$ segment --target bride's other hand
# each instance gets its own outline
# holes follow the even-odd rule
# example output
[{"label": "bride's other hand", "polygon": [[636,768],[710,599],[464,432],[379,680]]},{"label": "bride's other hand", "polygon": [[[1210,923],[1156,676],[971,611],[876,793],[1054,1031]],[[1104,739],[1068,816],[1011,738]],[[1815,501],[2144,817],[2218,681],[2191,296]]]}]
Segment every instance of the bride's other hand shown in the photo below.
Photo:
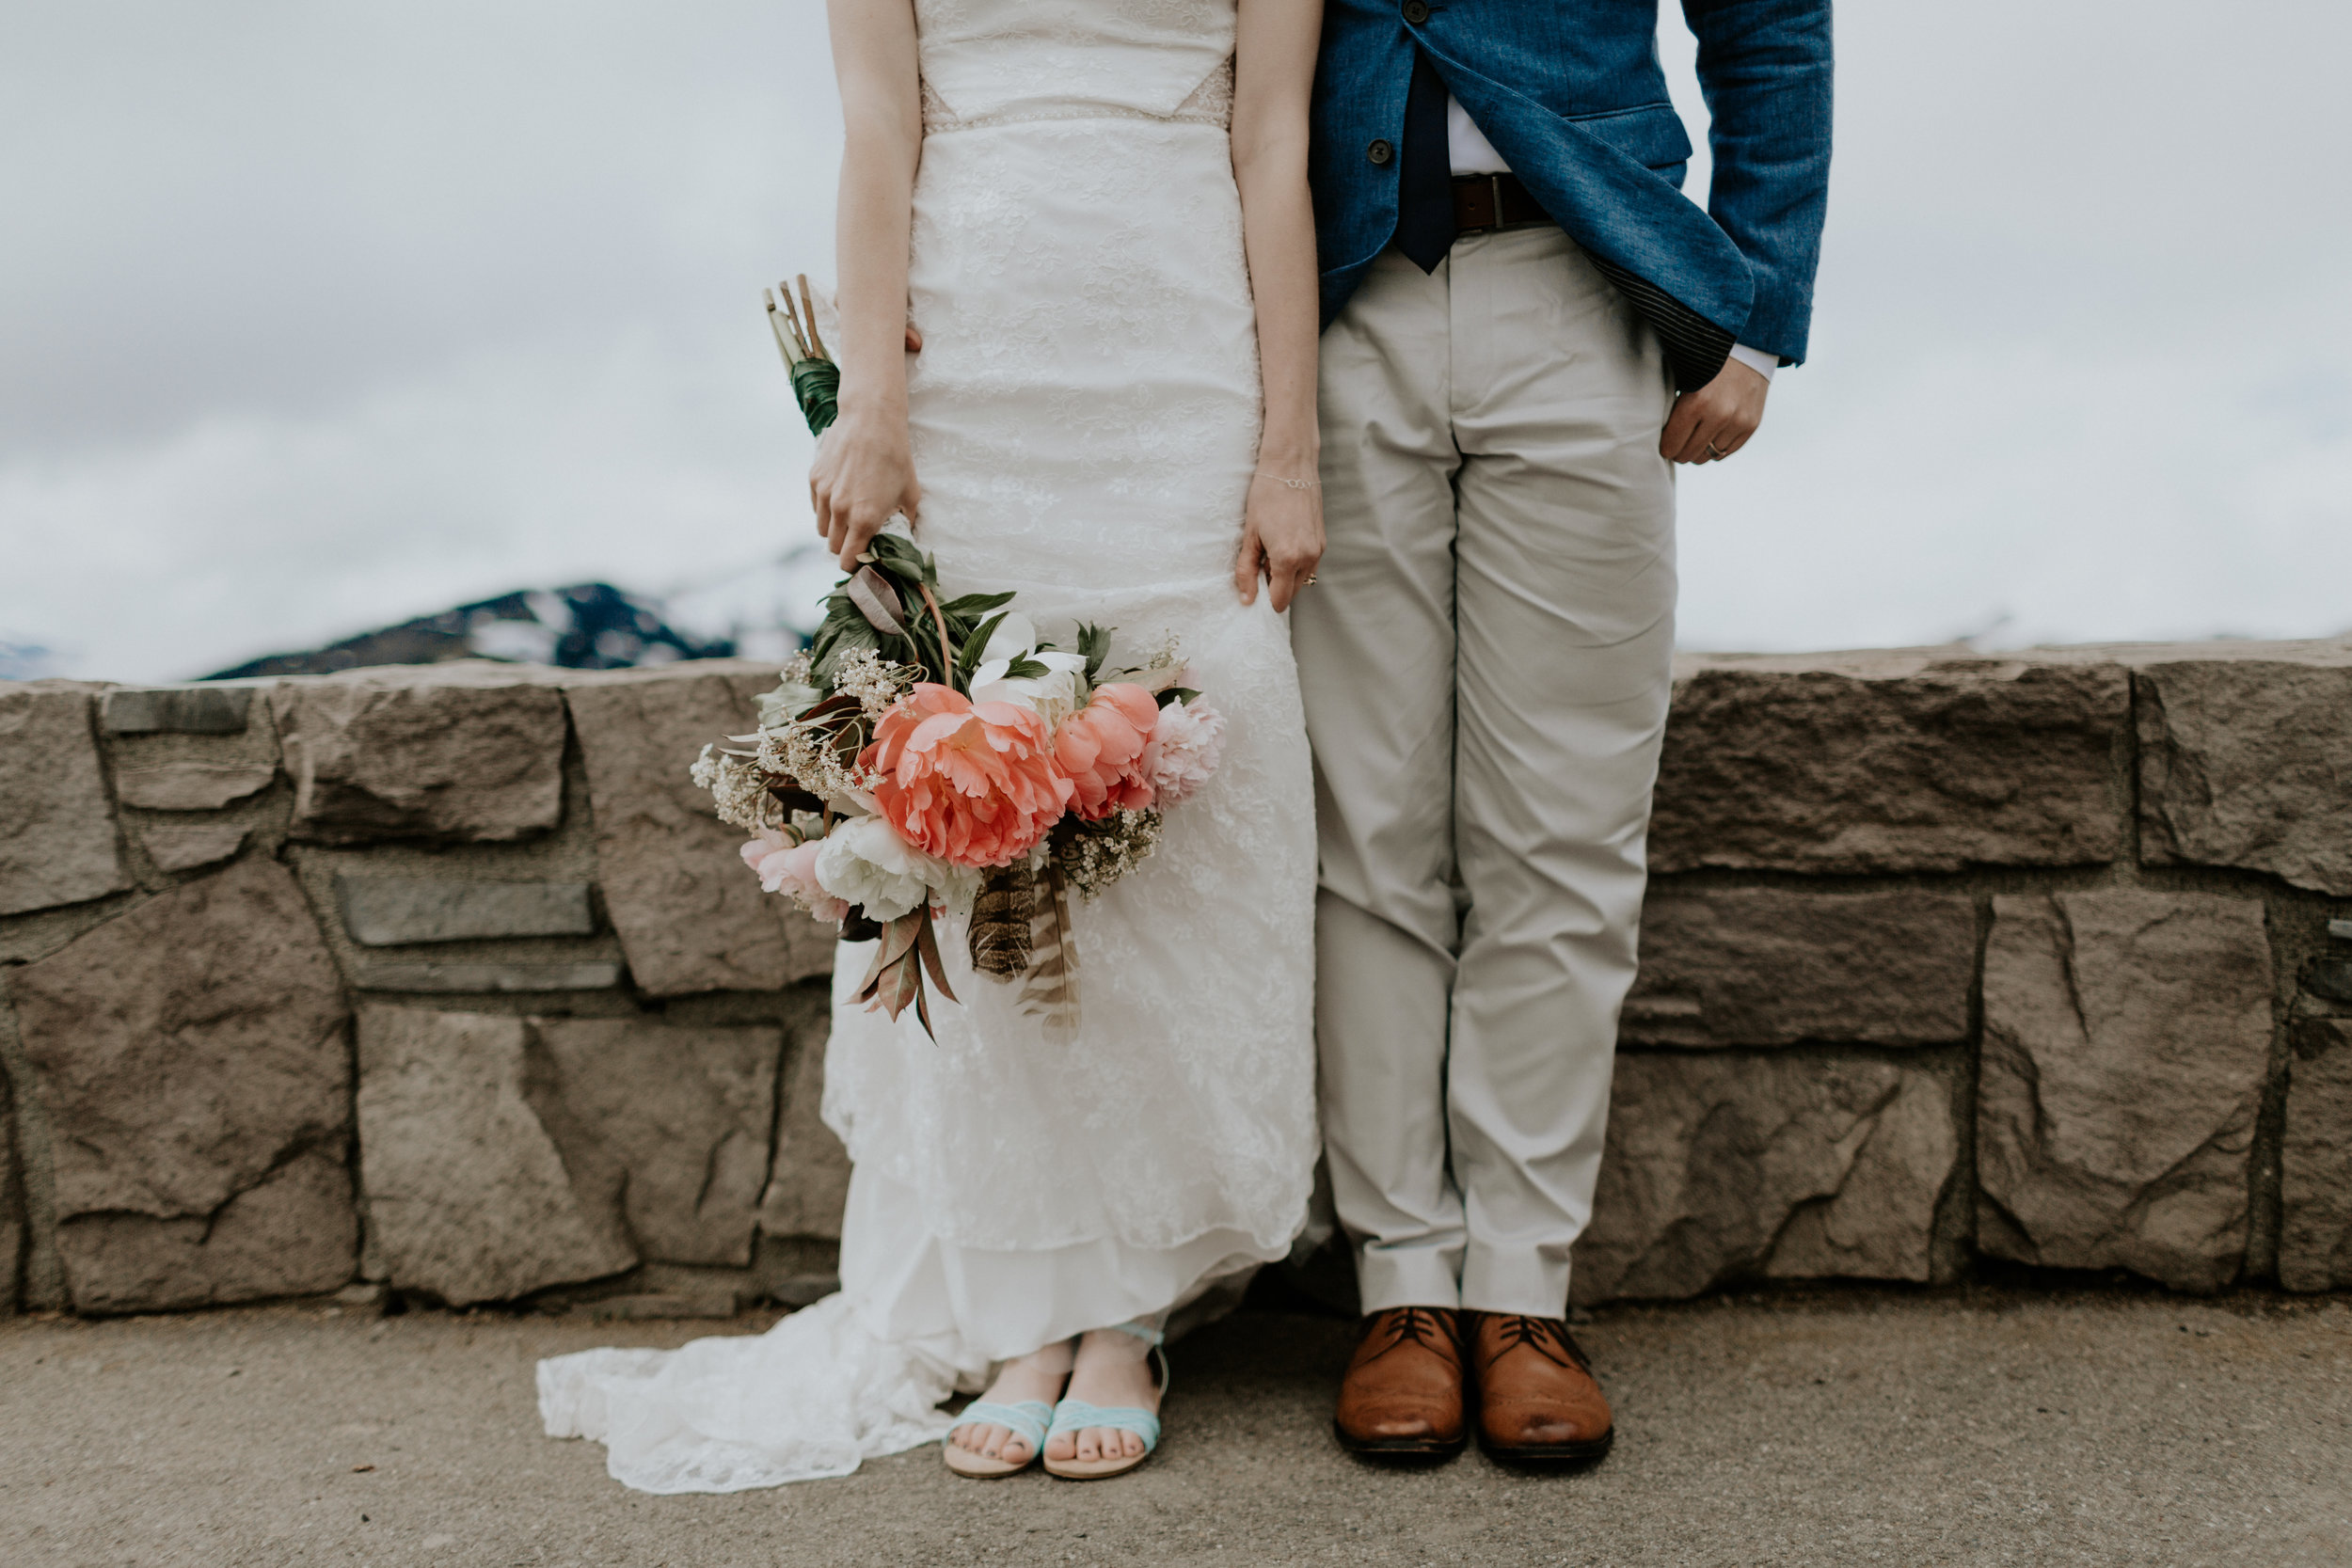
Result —
[{"label": "bride's other hand", "polygon": [[1274,610],[1285,611],[1314,571],[1325,544],[1321,493],[1316,484],[1320,439],[1316,410],[1319,317],[1316,245],[1308,180],[1309,112],[1323,8],[1318,0],[1238,0],[1235,56],[1235,93],[1231,139],[1257,325],[1264,405],[1258,469],[1249,487],[1234,580],[1243,604],[1255,603],[1260,577],[1266,578]]},{"label": "bride's other hand", "polygon": [[914,469],[905,419],[885,412],[863,413],[845,411],[820,440],[810,476],[810,491],[818,531],[846,574],[857,570],[857,559],[895,514],[903,513],[911,524],[919,518],[920,487]]},{"label": "bride's other hand", "polygon": [[920,494],[909,448],[906,357],[920,351],[921,339],[909,323],[908,273],[913,182],[922,139],[915,19],[911,0],[828,0],[828,14],[844,117],[845,137],[837,216],[839,417],[820,442],[809,481],[818,529],[846,574],[857,570],[857,558],[896,512],[915,522]]},{"label": "bride's other hand", "polygon": [[1306,459],[1301,465],[1263,465],[1253,477],[1246,505],[1244,534],[1235,567],[1235,584],[1243,604],[1254,604],[1262,577],[1266,581],[1273,610],[1283,612],[1313,575],[1325,546],[1320,486],[1313,481],[1314,462]]}]

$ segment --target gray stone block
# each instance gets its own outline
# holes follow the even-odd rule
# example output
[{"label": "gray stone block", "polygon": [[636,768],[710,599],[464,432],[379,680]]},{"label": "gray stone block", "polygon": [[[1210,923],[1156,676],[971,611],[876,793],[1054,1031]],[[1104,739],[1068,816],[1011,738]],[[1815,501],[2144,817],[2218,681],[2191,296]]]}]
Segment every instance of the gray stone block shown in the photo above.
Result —
[{"label": "gray stone block", "polygon": [[1571,1299],[1585,1304],[1624,1297],[1679,1298],[1741,1278],[1851,1276],[1922,1281],[1930,1278],[1934,1212],[1954,1170],[1959,1144],[1947,1079],[1930,1068],[1773,1053],[1763,1055],[1635,1053],[1617,1057],[1610,1120],[1591,1226],[1575,1248]]},{"label": "gray stone block", "polygon": [[2282,1220],[2279,1261],[2280,1283],[2289,1291],[2312,1291],[2352,1289],[2352,1022],[2329,1019],[2305,1022],[2296,1027],[2287,1097],[2282,1156]]},{"label": "gray stone block", "polygon": [[110,734],[130,735],[167,733],[211,735],[239,734],[246,729],[254,688],[247,686],[195,686],[179,688],[117,689],[106,693],[103,708],[103,726]]},{"label": "gray stone block", "polygon": [[1653,892],[1643,911],[1640,974],[1624,1008],[1620,1037],[1628,1042],[1685,1047],[1756,1046],[1812,1040],[1908,1045],[1961,1041],[1967,1037],[1976,945],[1974,904],[1965,895],[1908,891],[1833,895],[1766,888],[1695,892]]},{"label": "gray stone block", "polygon": [[47,681],[0,686],[0,916],[92,900],[133,885],[119,857],[114,812],[108,799],[90,721],[91,688],[71,683]]},{"label": "gray stone block", "polygon": [[358,1225],[344,1148],[340,1142],[331,1148],[307,1148],[234,1196],[212,1215],[166,1218],[110,1211],[61,1218],[56,1243],[78,1312],[131,1312],[167,1307],[215,1305],[333,1291],[353,1276],[358,1243]]},{"label": "gray stone block", "polygon": [[625,1271],[638,1261],[615,1216],[577,1192],[562,1155],[526,1095],[531,1024],[519,1018],[374,1006],[362,1008],[358,1029],[360,1167],[371,1247],[395,1287],[432,1292],[453,1306],[517,1297],[551,1285],[580,1282]]},{"label": "gray stone block", "polygon": [[337,898],[347,931],[358,944],[372,946],[485,939],[592,934],[595,929],[588,884],[578,882],[491,882],[339,876],[335,881]]},{"label": "gray stone block", "polygon": [[2136,670],[2140,755],[2141,852],[2145,860],[2241,867],[2273,874],[2295,885],[2341,895],[2352,893],[2352,666],[2245,659],[2155,662]]},{"label": "gray stone block", "polygon": [[294,837],[322,843],[353,844],[393,837],[448,841],[508,841],[554,828],[560,819],[565,722],[562,700],[554,689],[510,671],[469,665],[358,672],[348,675],[290,679],[271,689],[271,704],[296,793],[291,830]]},{"label": "gray stone block", "polygon": [[2042,865],[2106,863],[2122,850],[2122,820],[2110,796],[2111,752],[2129,718],[2128,679],[2119,667],[1878,654],[1800,659],[1696,659],[1677,680],[1655,795],[1649,863],[1661,873],[1718,866],[1826,872],[1953,870],[1971,864]]},{"label": "gray stone block", "polygon": [[169,873],[188,871],[231,859],[241,850],[251,830],[242,823],[215,821],[182,824],[143,823],[137,831],[141,843],[158,869]]},{"label": "gray stone block", "polygon": [[723,990],[773,990],[830,970],[834,938],[785,898],[763,893],[737,852],[747,835],[716,820],[707,794],[692,784],[688,772],[704,745],[755,726],[754,696],[773,686],[773,673],[739,672],[694,674],[628,671],[566,684],[565,696],[584,755],[594,810],[599,882],[636,983],[655,997]]},{"label": "gray stone block", "polygon": [[59,1251],[75,1305],[103,1310],[196,1306],[338,1287],[351,1276],[355,1237],[348,1183],[336,1187],[352,1113],[345,1001],[330,957],[290,872],[262,860],[174,888],[7,976],[52,1143]]},{"label": "gray stone block", "polygon": [[2343,919],[2330,919],[2328,923],[2328,931],[2330,938],[2339,941],[2352,941],[2352,920]]},{"label": "gray stone block", "polygon": [[2260,902],[2216,895],[2115,890],[1998,898],[1987,954],[1978,1121],[1979,1247],[2026,1263],[2071,1268],[2127,1267],[2183,1290],[2217,1291],[2239,1273],[2249,1226],[2249,1155],[2267,1072],[2272,1026],[2272,962]]},{"label": "gray stone block", "polygon": [[795,1030],[771,1172],[759,1210],[760,1229],[767,1236],[839,1240],[851,1164],[844,1146],[820,1117],[829,1014],[821,1014]]},{"label": "gray stone block", "polygon": [[25,1217],[23,1186],[19,1178],[15,1141],[15,1112],[9,1081],[4,1069],[0,1070],[0,1317],[15,1310],[22,1301],[22,1271],[25,1236]]},{"label": "gray stone block", "polygon": [[2299,975],[2300,989],[2335,1003],[2352,1005],[2352,959],[2337,958],[2316,958],[2306,962]]},{"label": "gray stone block", "polygon": [[768,1168],[782,1032],[774,1027],[686,1027],[630,1019],[535,1021],[532,1102],[561,1150],[576,1193],[617,1215],[636,1252],[649,1262],[739,1266],[751,1263],[757,1207]]},{"label": "gray stone block", "polygon": [[116,781],[118,797],[123,805],[156,811],[189,812],[215,810],[265,789],[276,779],[276,767],[269,764],[213,764],[186,761],[119,769]]},{"label": "gray stone block", "polygon": [[358,967],[351,983],[357,990],[384,992],[434,993],[519,993],[606,990],[620,986],[623,976],[622,965],[610,960],[546,963],[469,961],[371,962]]}]

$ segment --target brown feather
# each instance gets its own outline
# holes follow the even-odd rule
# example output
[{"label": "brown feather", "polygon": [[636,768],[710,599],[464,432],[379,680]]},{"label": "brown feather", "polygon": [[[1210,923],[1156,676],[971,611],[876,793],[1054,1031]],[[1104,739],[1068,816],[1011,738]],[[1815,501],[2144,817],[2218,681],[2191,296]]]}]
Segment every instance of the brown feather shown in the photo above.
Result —
[{"label": "brown feather", "polygon": [[1048,1038],[1065,1041],[1074,1037],[1078,1022],[1077,958],[1065,879],[1057,863],[1049,863],[1048,876],[1037,879],[1031,935],[1032,957],[1020,1002],[1023,1012],[1039,1020]]},{"label": "brown feather", "polygon": [[973,907],[968,934],[971,961],[975,971],[1005,983],[1020,977],[1029,969],[1032,957],[1031,938],[1037,895],[1034,876],[1025,859],[1012,865],[986,870]]}]

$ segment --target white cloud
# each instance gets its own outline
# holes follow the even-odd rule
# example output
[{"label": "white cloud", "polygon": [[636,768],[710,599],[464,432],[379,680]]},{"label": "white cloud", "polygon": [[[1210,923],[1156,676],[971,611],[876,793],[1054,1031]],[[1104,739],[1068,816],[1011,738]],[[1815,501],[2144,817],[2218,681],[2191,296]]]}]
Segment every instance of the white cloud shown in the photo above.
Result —
[{"label": "white cloud", "polygon": [[[181,677],[508,590],[602,577],[640,592],[696,586],[691,614],[720,619],[807,584],[753,568],[803,537],[805,442],[755,309],[756,288],[785,270],[830,274],[832,189],[839,132],[816,0],[719,0],[663,9],[600,0],[412,1],[400,7],[97,0],[10,16],[0,68],[0,671]],[[2242,8],[1991,0],[1959,9],[1863,2],[1839,9],[1838,147],[1812,362],[1781,377],[1765,432],[1736,462],[1683,478],[1684,641],[1698,647],[1921,642],[1994,626],[1992,641],[2336,632],[2352,621],[2352,312],[2341,282],[2352,215],[2333,192],[2351,150],[2335,74],[2352,47],[2352,8],[2313,0]],[[1678,105],[1702,126],[1686,40],[1664,29]]]}]

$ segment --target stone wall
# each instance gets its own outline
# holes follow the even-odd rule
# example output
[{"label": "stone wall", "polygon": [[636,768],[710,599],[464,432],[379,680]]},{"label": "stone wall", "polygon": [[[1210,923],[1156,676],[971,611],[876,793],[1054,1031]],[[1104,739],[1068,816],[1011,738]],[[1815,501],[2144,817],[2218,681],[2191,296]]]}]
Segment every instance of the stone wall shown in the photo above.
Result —
[{"label": "stone wall", "polygon": [[[721,661],[598,674],[469,663],[154,690],[53,681],[0,687],[0,1302],[97,1313],[199,1306],[378,1284],[451,1303],[579,1299],[616,1310],[808,1297],[826,1284],[847,1175],[819,1116],[829,941],[749,878],[685,770],[704,740],[746,728],[766,668]],[[2296,1291],[2352,1288],[2352,644],[2059,649],[1995,659],[1930,652],[1686,659],[1661,772],[1641,979],[1629,1004],[1597,1218],[1579,1253],[1577,1298],[1674,1297],[1754,1279],[1952,1280],[1988,1258],[2058,1269],[2125,1269],[2188,1291],[2268,1280]]]}]

